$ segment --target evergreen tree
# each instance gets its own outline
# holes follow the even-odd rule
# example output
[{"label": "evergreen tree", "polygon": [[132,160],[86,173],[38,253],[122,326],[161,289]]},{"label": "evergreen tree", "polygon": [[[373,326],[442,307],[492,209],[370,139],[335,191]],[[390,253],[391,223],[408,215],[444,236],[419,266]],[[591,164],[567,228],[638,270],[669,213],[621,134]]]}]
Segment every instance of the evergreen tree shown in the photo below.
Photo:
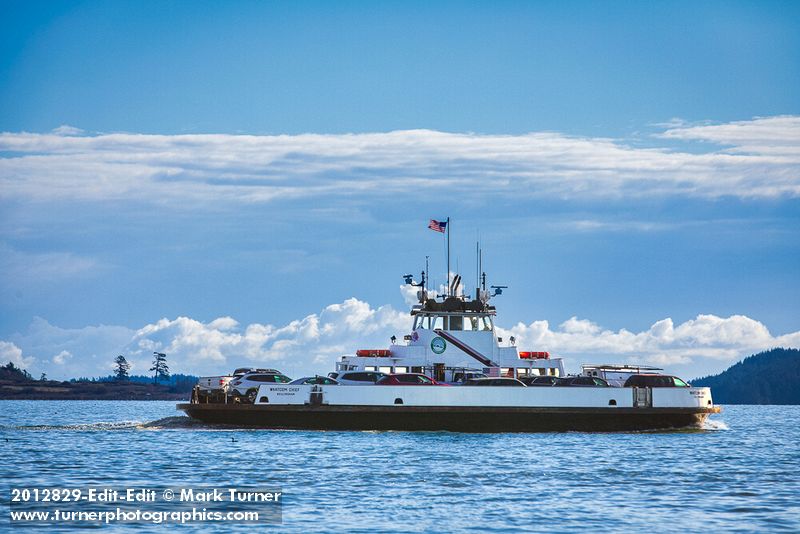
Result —
[{"label": "evergreen tree", "polygon": [[154,371],[154,383],[158,383],[159,379],[165,379],[169,378],[169,370],[168,366],[166,362],[166,354],[164,353],[154,352],[154,356],[153,367],[150,368],[150,371]]},{"label": "evergreen tree", "polygon": [[129,378],[129,371],[131,366],[123,355],[119,354],[114,360],[115,366],[115,380],[122,381],[127,381]]},{"label": "evergreen tree", "polygon": [[8,364],[4,366],[0,367],[0,378],[4,379],[19,380],[33,380],[32,376],[25,370],[17,367],[12,362],[8,362]]},{"label": "evergreen tree", "polygon": [[42,372],[39,380],[41,381],[45,381],[47,380],[46,373]]}]

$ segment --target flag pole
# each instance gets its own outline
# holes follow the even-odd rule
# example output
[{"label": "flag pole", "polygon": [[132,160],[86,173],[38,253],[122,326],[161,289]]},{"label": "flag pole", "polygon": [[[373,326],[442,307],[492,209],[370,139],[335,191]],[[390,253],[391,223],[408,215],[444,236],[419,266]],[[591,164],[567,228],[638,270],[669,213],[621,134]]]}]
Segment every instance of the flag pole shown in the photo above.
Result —
[{"label": "flag pole", "polygon": [[447,296],[452,296],[450,293],[451,290],[450,285],[450,230],[451,228],[450,223],[450,219],[451,218],[447,217],[446,225],[447,237]]}]

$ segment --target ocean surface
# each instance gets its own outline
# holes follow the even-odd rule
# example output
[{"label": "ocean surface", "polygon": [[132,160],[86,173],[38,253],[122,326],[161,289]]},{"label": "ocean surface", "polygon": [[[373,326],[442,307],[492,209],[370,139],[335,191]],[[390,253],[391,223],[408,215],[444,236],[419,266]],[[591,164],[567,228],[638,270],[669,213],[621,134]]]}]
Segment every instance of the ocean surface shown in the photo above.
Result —
[{"label": "ocean surface", "polygon": [[[11,487],[127,487],[254,486],[279,488],[283,493],[282,523],[272,529],[291,532],[346,531],[350,532],[507,531],[573,532],[578,530],[679,532],[716,531],[800,531],[800,406],[726,406],[703,429],[665,432],[621,433],[466,434],[439,432],[335,432],[250,430],[214,428],[195,423],[175,411],[175,402],[78,401],[0,401],[0,486],[4,515],[8,518]],[[194,531],[254,531],[253,524],[196,523],[178,528]],[[114,525],[111,529],[164,531],[167,525]],[[20,528],[0,520],[0,529]],[[67,525],[46,530],[68,531]]]}]

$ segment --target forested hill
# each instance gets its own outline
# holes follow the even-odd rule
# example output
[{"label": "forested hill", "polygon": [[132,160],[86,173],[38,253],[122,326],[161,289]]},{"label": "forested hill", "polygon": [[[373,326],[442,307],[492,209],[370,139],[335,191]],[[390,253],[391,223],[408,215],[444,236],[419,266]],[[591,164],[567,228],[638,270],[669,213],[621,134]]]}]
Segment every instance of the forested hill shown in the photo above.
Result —
[{"label": "forested hill", "polygon": [[734,365],[719,375],[700,378],[690,382],[694,386],[711,386],[714,402],[720,404],[800,404],[800,350],[777,348],[753,355]]}]

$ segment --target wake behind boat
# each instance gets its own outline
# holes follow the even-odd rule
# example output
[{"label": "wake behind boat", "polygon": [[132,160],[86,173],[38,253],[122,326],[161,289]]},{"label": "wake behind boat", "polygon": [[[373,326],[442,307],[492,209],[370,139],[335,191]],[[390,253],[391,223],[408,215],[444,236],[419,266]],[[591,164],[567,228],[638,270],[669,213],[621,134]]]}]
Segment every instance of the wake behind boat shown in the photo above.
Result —
[{"label": "wake behind boat", "polygon": [[[566,378],[562,360],[544,351],[519,351],[513,337],[503,341],[495,331],[496,308],[489,301],[503,292],[504,286],[486,287],[486,274],[482,272],[472,299],[461,292],[461,275],[454,275],[442,297],[432,294],[426,284],[427,272],[423,272],[419,284],[406,274],[406,283],[418,287],[418,303],[411,308],[412,328],[399,344],[393,335],[392,344],[386,349],[363,349],[339,359],[329,377],[286,384],[278,371],[264,370],[224,377],[210,377],[196,387],[190,403],[177,405],[191,417],[205,422],[267,428],[346,430],[441,430],[479,432],[528,431],[599,431],[663,429],[700,426],[710,414],[721,411],[713,403],[709,388],[693,388],[676,377],[655,373],[660,369],[625,365],[584,366],[580,376]],[[247,376],[265,382],[239,391]]]}]

